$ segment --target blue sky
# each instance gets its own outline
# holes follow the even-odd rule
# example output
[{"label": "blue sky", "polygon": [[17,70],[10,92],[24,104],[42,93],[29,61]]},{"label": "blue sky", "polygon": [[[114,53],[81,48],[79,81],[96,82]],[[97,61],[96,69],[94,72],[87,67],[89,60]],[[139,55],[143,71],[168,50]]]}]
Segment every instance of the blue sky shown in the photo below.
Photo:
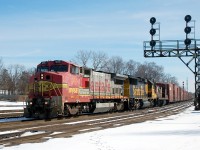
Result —
[{"label": "blue sky", "polygon": [[81,50],[104,51],[110,56],[120,56],[125,60],[132,59],[139,62],[149,61],[153,61],[165,68],[165,72],[177,77],[181,84],[188,78],[190,91],[194,91],[194,76],[184,64],[177,58],[143,58],[143,41],[150,40],[150,33],[149,35],[150,25],[149,20],[152,16],[156,17],[157,21],[161,23],[161,40],[182,40],[186,37],[184,31],[185,25],[184,17],[189,13],[196,22],[196,38],[200,37],[198,28],[200,24],[200,15],[199,11],[200,1],[196,0],[170,0],[166,1],[156,0],[84,0],[0,0],[0,55],[5,65],[16,64],[20,64],[29,67],[35,67],[40,61],[58,59],[69,60],[73,59],[77,51]]}]

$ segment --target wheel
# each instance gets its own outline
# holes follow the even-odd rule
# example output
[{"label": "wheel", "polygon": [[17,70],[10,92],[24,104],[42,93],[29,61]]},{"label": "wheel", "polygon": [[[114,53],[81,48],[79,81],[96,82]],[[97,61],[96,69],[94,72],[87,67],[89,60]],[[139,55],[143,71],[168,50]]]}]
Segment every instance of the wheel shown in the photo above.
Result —
[{"label": "wheel", "polygon": [[136,102],[135,100],[135,109],[140,109],[141,107],[141,103],[138,99]]}]

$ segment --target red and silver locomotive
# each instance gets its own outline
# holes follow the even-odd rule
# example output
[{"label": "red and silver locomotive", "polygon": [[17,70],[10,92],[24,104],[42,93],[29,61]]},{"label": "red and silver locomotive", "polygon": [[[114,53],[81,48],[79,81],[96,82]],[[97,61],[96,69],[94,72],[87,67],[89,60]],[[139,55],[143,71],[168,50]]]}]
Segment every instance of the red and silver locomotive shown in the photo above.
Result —
[{"label": "red and silver locomotive", "polygon": [[[70,62],[59,60],[53,61],[45,61],[40,63],[37,67],[36,73],[30,78],[29,87],[29,94],[24,111],[24,115],[27,117],[44,118],[49,118],[56,117],[60,115],[65,116],[73,115],[83,113],[93,113],[113,111],[119,111],[127,109],[138,109],[144,107],[156,106],[157,105],[161,106],[169,102],[170,98],[169,90],[169,86],[160,84],[157,85],[145,79],[141,78],[137,78],[130,76],[112,73],[99,72],[88,68],[80,67]],[[182,95],[179,91],[179,95],[175,98],[181,98]]]},{"label": "red and silver locomotive", "polygon": [[55,117],[59,115],[71,115],[78,114],[84,112],[92,113],[95,112],[103,112],[113,110],[120,110],[124,109],[124,103],[128,98],[123,96],[123,81],[128,77],[124,75],[117,75],[100,72],[93,71],[92,69],[84,68],[78,66],[72,63],[59,60],[49,61],[42,62],[37,66],[37,70],[34,76],[31,77],[29,85],[29,94],[28,99],[26,103],[26,107],[24,111],[25,116],[30,117],[37,117],[41,118],[48,117]]}]

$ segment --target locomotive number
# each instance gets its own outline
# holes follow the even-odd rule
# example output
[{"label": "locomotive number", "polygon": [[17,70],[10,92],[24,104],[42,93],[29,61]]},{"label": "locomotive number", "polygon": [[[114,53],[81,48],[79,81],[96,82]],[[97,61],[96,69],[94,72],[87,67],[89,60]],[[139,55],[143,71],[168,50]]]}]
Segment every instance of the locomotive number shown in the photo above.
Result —
[{"label": "locomotive number", "polygon": [[78,93],[78,88],[69,88],[69,93]]}]

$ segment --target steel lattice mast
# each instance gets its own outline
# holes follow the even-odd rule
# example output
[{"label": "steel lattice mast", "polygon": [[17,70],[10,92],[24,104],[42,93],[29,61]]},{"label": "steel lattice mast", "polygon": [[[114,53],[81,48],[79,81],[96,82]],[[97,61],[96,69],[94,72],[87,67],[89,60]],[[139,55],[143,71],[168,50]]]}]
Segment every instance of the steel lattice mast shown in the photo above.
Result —
[{"label": "steel lattice mast", "polygon": [[[191,17],[192,16],[189,15],[185,16],[186,25],[185,30],[186,36],[185,40],[160,40],[160,34],[158,40],[155,40],[156,32],[156,30],[160,30],[160,24],[158,29],[153,26],[154,24],[155,26],[156,20],[153,16],[150,20],[151,26],[150,35],[151,33],[151,41],[144,41],[143,45],[144,49],[144,57],[178,57],[193,73],[195,77],[195,108],[196,110],[200,110],[200,39],[195,39],[195,32],[193,32],[194,36],[194,38],[189,38],[189,34],[191,33],[191,28],[195,28],[195,21],[192,22],[194,22],[194,26],[187,25],[193,21],[191,21]],[[190,61],[185,61],[183,57],[188,57]],[[194,63],[194,67],[189,66],[193,61]]]}]

